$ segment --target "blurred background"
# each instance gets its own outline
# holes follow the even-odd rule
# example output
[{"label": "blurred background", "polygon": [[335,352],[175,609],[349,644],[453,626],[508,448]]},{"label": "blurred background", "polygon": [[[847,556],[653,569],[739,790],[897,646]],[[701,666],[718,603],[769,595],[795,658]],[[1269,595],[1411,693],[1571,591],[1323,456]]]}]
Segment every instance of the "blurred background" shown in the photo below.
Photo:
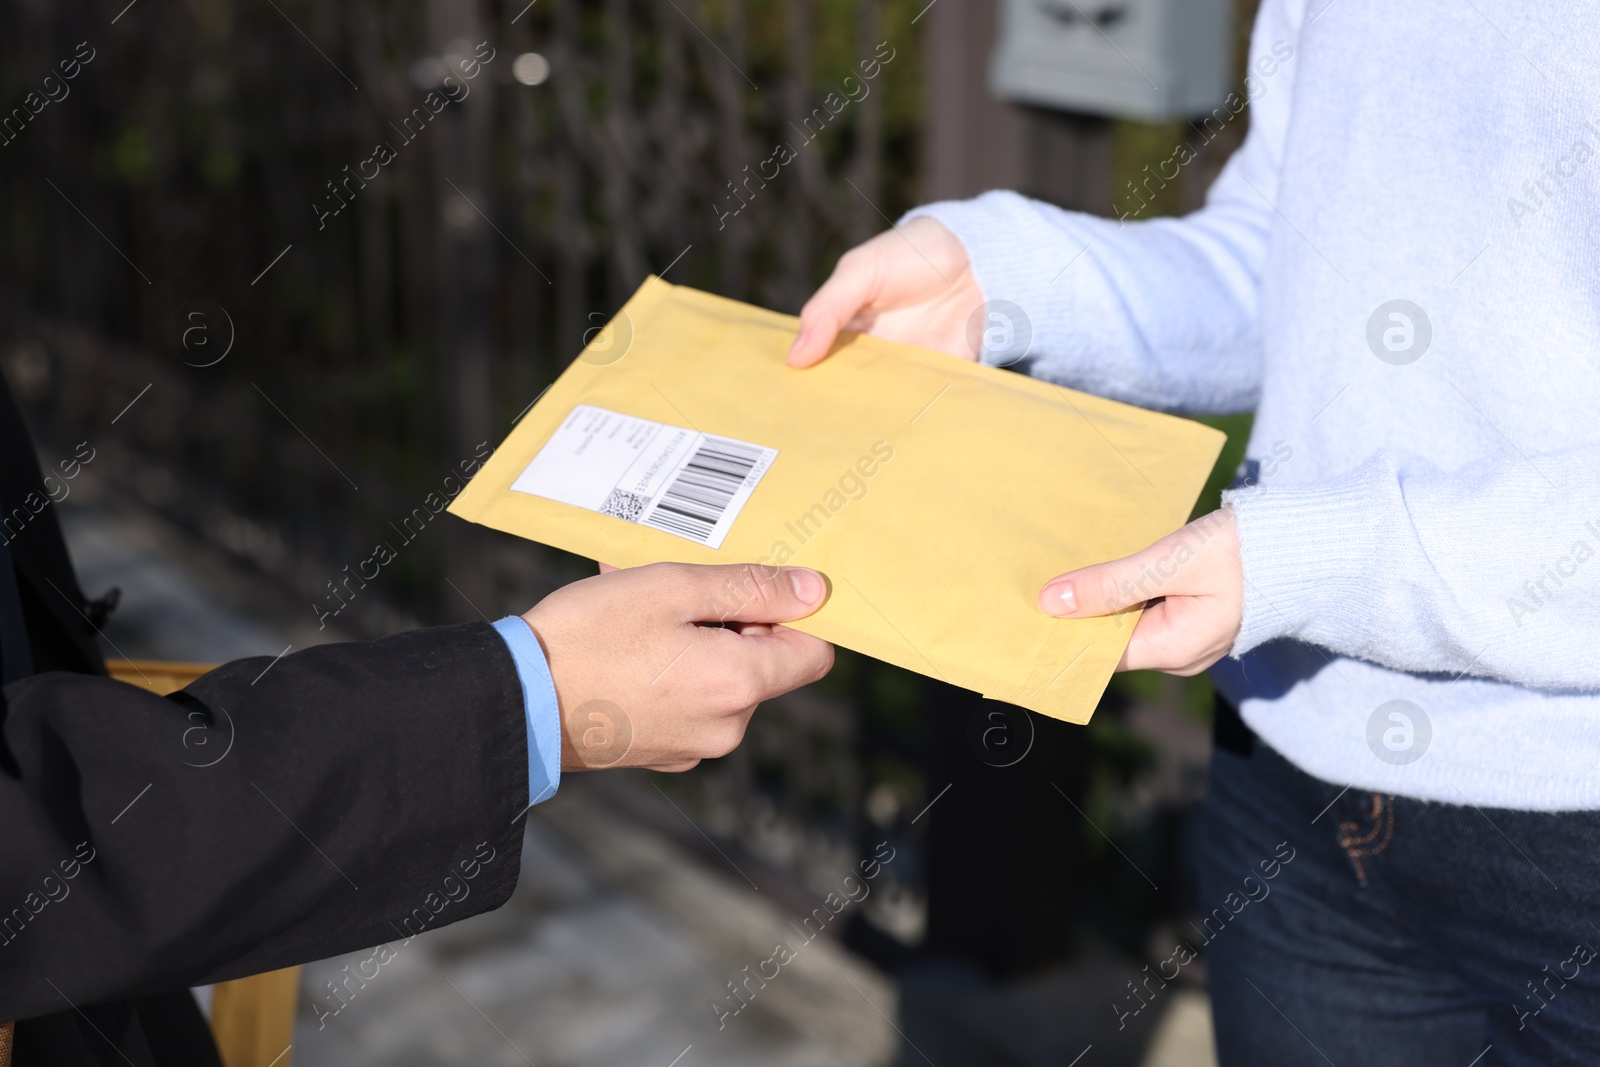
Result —
[{"label": "blurred background", "polygon": [[[123,590],[107,632],[109,654],[209,662],[521,610],[593,564],[444,517],[427,525],[352,599],[330,593],[465,459],[497,442],[648,274],[794,313],[842,252],[919,203],[1007,186],[1070,208],[1132,220],[1191,211],[1246,131],[1242,61],[1254,0],[345,0],[113,0],[85,5],[16,0],[0,11],[0,363],[50,463],[87,445],[94,455],[60,506],[88,594]],[[1196,1065],[1212,1063],[1202,959],[1162,986],[1145,971],[1192,934],[1191,857],[1210,741],[1209,683],[1138,674],[1118,676],[1089,727],[1066,726],[843,651],[830,679],[762,708],[741,750],[680,777],[629,772],[574,777],[530,815],[522,885],[505,910],[417,938],[354,997],[330,996],[349,959],[306,968],[301,1019],[287,1063],[316,1064],[971,1064]],[[879,874],[811,940],[794,933],[863,861]],[[1209,510],[1240,459],[1248,420],[1213,420],[1231,439],[1197,511]],[[770,982],[753,977],[783,938],[805,946]],[[770,178],[776,145],[793,155]]]}]

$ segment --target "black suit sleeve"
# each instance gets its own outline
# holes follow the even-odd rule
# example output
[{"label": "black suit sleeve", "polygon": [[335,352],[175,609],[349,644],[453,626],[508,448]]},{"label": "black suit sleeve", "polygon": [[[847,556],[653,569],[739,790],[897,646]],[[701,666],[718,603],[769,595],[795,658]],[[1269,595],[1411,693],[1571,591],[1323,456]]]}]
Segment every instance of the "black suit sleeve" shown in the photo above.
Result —
[{"label": "black suit sleeve", "polygon": [[527,793],[526,723],[519,678],[503,640],[485,623],[420,630],[372,642],[322,646],[283,657],[230,662],[166,699],[109,679],[59,673],[38,675],[7,686],[0,730],[0,1019],[25,1018],[87,1004],[231,978],[389,942],[496,907],[516,885]]}]

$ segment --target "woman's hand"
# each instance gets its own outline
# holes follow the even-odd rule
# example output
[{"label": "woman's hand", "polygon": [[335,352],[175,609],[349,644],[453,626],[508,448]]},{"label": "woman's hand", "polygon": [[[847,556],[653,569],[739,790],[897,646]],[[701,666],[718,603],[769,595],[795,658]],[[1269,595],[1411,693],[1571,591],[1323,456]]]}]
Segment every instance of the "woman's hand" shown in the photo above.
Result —
[{"label": "woman's hand", "polygon": [[801,329],[787,357],[790,367],[809,367],[827,358],[840,330],[863,332],[881,338],[935,349],[972,361],[977,355],[966,338],[970,316],[984,302],[961,241],[936,220],[925,216],[881,234],[843,254],[830,277],[801,310]]},{"label": "woman's hand", "polygon": [[1225,508],[1201,517],[1135,555],[1060,575],[1047,583],[1040,592],[1039,605],[1046,614],[1063,618],[1085,618],[1112,614],[1149,601],[1117,669],[1122,670],[1152,669],[1187,676],[1200,673],[1230,651],[1242,620],[1243,579],[1237,530],[1232,510]]}]

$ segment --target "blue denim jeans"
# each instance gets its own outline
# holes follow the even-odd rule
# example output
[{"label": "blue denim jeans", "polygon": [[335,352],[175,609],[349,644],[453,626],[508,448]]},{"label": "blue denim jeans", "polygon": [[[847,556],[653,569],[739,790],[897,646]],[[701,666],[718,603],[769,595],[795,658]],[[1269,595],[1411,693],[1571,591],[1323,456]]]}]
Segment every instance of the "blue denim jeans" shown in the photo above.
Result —
[{"label": "blue denim jeans", "polygon": [[1305,775],[1261,741],[1223,707],[1204,814],[1200,907],[1205,957],[1221,1067],[1329,1064],[1339,1067],[1489,1067],[1493,1065],[1600,1064],[1600,812],[1538,813],[1448,805],[1347,789]]}]

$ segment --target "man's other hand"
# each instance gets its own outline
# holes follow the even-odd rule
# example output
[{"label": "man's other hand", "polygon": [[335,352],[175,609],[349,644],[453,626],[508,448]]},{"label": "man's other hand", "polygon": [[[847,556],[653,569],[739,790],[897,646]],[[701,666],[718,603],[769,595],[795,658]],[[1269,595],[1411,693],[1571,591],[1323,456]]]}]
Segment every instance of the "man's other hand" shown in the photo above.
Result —
[{"label": "man's other hand", "polygon": [[827,585],[818,573],[801,568],[772,568],[755,565],[709,566],[664,563],[612,571],[558,589],[522,616],[544,646],[556,688],[562,721],[564,770],[629,766],[681,772],[736,748],[758,703],[824,677],[834,662],[832,645],[778,624],[813,614],[827,597]]}]

